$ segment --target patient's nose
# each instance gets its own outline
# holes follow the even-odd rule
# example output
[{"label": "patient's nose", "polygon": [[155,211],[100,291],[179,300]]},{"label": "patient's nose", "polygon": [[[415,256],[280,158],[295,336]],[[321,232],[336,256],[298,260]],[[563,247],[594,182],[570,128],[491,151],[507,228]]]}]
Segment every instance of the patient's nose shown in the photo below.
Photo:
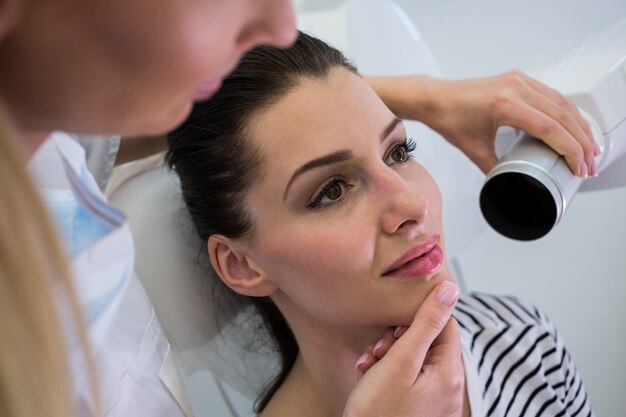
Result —
[{"label": "patient's nose", "polygon": [[418,233],[428,212],[428,201],[416,190],[414,185],[408,183],[396,173],[392,172],[379,181],[380,190],[381,218],[382,228],[384,232],[389,234],[406,233]]}]

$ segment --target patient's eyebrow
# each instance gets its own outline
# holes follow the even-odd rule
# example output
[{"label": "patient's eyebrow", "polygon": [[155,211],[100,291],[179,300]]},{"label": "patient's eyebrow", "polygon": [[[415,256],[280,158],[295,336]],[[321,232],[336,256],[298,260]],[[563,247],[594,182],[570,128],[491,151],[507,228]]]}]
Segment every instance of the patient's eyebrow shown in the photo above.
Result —
[{"label": "patient's eyebrow", "polygon": [[402,122],[401,118],[395,117],[394,117],[387,127],[385,129],[381,135],[381,142],[385,140],[395,129],[398,124]]},{"label": "patient's eyebrow", "polygon": [[333,164],[345,161],[351,159],[353,156],[352,152],[348,150],[341,150],[319,158],[310,161],[306,163],[297,169],[291,177],[285,189],[283,197],[283,201],[286,199],[289,189],[294,180],[299,176],[305,172],[315,168]]},{"label": "patient's eyebrow", "polygon": [[[294,180],[303,173],[312,169],[345,161],[351,159],[353,156],[352,152],[348,150],[341,150],[307,162],[296,170],[287,183],[283,196],[283,201],[285,201],[290,187]],[[395,116],[383,131],[380,137],[381,142],[383,141],[394,131],[398,124],[403,121],[399,118]]]}]

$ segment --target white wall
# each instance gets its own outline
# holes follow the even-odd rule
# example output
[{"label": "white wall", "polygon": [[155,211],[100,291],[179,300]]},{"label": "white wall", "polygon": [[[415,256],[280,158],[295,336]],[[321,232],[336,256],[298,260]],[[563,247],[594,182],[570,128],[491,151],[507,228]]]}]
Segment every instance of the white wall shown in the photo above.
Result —
[{"label": "white wall", "polygon": [[[626,372],[626,356],[622,353],[626,346],[626,187],[607,191],[579,194],[561,222],[548,236],[536,242],[524,243],[509,240],[488,229],[459,257],[467,286],[472,289],[495,293],[510,293],[535,303],[548,313],[559,328],[577,363],[598,416],[624,416],[626,406],[622,379]],[[496,0],[395,0],[406,10],[431,48],[446,77],[459,78],[489,75],[513,68],[529,70],[537,57],[570,45],[578,45],[592,33],[626,16],[626,0],[528,0],[524,1]]]},{"label": "white wall", "polygon": [[516,68],[525,69],[536,56],[547,50],[570,44],[577,45],[586,39],[588,35],[626,16],[626,0],[527,0],[523,1],[501,0],[395,0],[410,16],[432,49],[444,72],[451,77],[479,76]]}]

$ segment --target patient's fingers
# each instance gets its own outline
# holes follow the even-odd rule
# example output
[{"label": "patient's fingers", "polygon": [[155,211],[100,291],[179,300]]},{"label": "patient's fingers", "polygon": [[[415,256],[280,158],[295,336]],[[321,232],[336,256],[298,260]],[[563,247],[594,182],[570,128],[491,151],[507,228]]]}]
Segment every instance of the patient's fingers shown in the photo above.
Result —
[{"label": "patient's fingers", "polygon": [[[416,314],[413,322],[404,334],[389,349],[386,354],[361,377],[348,399],[344,413],[345,417],[384,416],[457,416],[462,411],[463,391],[464,372],[458,364],[462,362],[460,345],[455,345],[452,339],[457,338],[460,344],[460,339],[449,319],[458,296],[458,289],[454,283],[444,282],[437,286],[426,298]],[[426,355],[432,364],[423,365]],[[366,353],[362,361],[371,359]],[[429,354],[432,349],[436,351]]]},{"label": "patient's fingers", "polygon": [[373,352],[374,356],[378,359],[381,359],[386,354],[390,347],[394,344],[396,340],[395,333],[395,328],[388,328],[384,333],[382,338],[378,340],[374,347]]},{"label": "patient's fingers", "polygon": [[397,339],[401,337],[408,329],[408,326],[398,326],[394,331],[394,337]]},{"label": "patient's fingers", "polygon": [[416,390],[425,390],[435,396],[442,396],[447,399],[448,410],[458,416],[463,409],[463,399],[465,392],[465,374],[461,350],[461,340],[459,326],[454,318],[450,318],[439,335],[432,344],[426,356],[422,370],[416,385]]},{"label": "patient's fingers", "polygon": [[[360,376],[367,372],[379,359],[383,358],[390,348],[408,327],[401,327],[397,328],[388,328],[383,335],[375,344],[371,344],[366,347],[365,353],[361,356],[357,362],[357,369]],[[399,333],[398,329],[404,330]]]},{"label": "patient's fingers", "polygon": [[459,354],[461,350],[461,340],[458,322],[452,316],[439,335],[433,342],[425,358],[424,365],[441,365],[445,367],[453,363],[462,364],[462,360]]},{"label": "patient's fingers", "polygon": [[384,358],[380,361],[379,365],[385,364],[388,375],[399,383],[403,383],[406,387],[414,384],[422,368],[427,353],[433,343],[449,320],[453,309],[458,297],[458,288],[454,283],[446,281],[438,285],[426,298],[416,314],[414,321],[403,335],[390,348]]},{"label": "patient's fingers", "polygon": [[372,343],[366,347],[365,351],[359,358],[356,363],[357,372],[359,377],[368,371],[378,360],[375,356],[373,351],[374,351],[375,344]]}]

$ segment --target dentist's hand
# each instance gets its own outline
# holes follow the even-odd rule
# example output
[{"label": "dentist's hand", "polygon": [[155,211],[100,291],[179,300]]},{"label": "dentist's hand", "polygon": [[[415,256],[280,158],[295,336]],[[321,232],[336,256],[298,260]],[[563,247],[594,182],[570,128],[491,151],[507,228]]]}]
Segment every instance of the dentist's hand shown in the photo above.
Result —
[{"label": "dentist's hand", "polygon": [[444,282],[434,289],[425,300],[416,315],[414,321],[402,336],[393,344],[379,361],[373,364],[360,379],[347,401],[344,417],[379,417],[383,416],[406,417],[462,417],[465,391],[464,387],[465,383],[458,324],[450,316],[458,296],[458,288],[450,282]]},{"label": "dentist's hand", "polygon": [[366,77],[366,79],[391,110],[401,118],[420,120],[442,135],[452,144],[464,152],[483,172],[487,173],[497,162],[494,146],[497,129],[502,126],[509,126],[520,129],[542,140],[565,158],[572,171],[578,176],[597,175],[597,168],[593,157],[600,152],[593,139],[589,125],[575,106],[560,93],[519,71],[512,71],[496,76],[465,80],[444,80],[418,75],[395,77]]}]

